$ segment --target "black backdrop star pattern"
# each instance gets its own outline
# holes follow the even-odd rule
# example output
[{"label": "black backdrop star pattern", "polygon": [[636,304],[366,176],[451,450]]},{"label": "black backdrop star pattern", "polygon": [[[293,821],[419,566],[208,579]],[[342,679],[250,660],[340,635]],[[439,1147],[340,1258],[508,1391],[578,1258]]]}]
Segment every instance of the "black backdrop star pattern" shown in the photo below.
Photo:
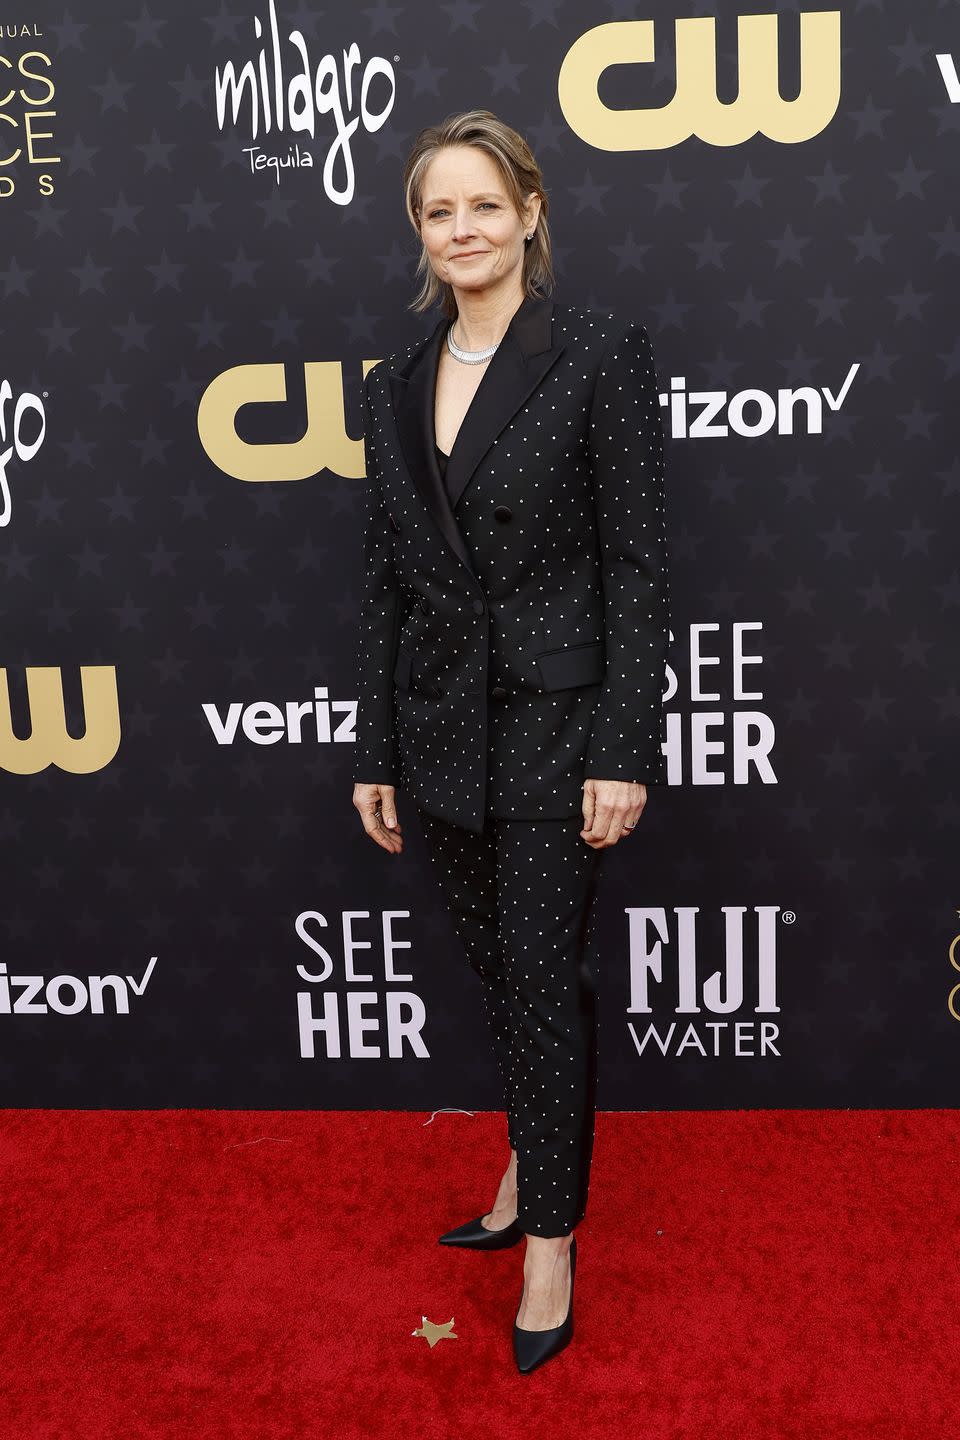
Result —
[{"label": "black backdrop star pattern", "polygon": [[[352,134],[353,198],[337,205],[321,180],[333,120],[321,115],[316,137],[259,136],[263,149],[283,154],[296,137],[315,167],[250,173],[243,126],[216,126],[215,69],[255,55],[254,16],[269,26],[266,3],[87,5],[35,17],[37,36],[0,41],[8,60],[32,48],[50,56],[55,164],[6,163],[0,281],[4,381],[43,398],[46,436],[33,459],[5,461],[10,516],[0,532],[2,648],[13,736],[30,734],[25,667],[60,666],[68,730],[83,733],[79,666],[115,666],[122,741],[113,760],[93,773],[0,771],[1,957],[10,986],[0,1062],[6,1104],[47,1106],[495,1107],[499,1095],[475,987],[435,888],[410,805],[400,808],[407,849],[398,861],[365,839],[351,804],[350,749],[328,741],[217,744],[203,707],[311,701],[319,685],[337,702],[356,698],[355,641],[362,570],[363,480],[328,467],[318,433],[315,472],[302,480],[239,481],[214,462],[199,439],[200,397],[231,366],[283,365],[288,402],[244,411],[237,430],[250,445],[292,444],[305,433],[305,364],[341,363],[347,437],[359,442],[362,367],[423,335],[435,320],[410,314],[418,244],[403,215],[400,167],[416,130],[455,109],[487,105],[525,133],[545,172],[560,300],[642,320],[654,343],[662,395],[722,391],[718,434],[683,434],[681,408],[665,412],[676,692],[665,706],[680,768],[651,798],[636,834],[608,855],[599,901],[601,1108],[950,1105],[960,1028],[947,1009],[957,903],[958,563],[957,119],[936,56],[958,50],[952,5],[865,0],[841,6],[841,102],[824,131],[793,145],[757,136],[725,149],[694,137],[664,151],[602,151],[571,132],[557,99],[562,58],[588,25],[639,17],[635,6],[612,4],[589,18],[574,4],[277,8],[281,32],[302,31],[313,61],[356,45],[392,65],[397,94],[384,125]],[[716,15],[719,99],[737,97],[737,15],[779,12],[782,94],[797,93],[799,6],[650,3],[641,12],[656,22],[656,62],[607,70],[599,94],[610,108],[666,105],[675,88],[674,20]],[[143,996],[128,987],[129,1013],[32,1013],[45,999],[11,977],[38,976],[67,1009],[74,991],[54,977],[141,976],[157,957]],[[822,423],[736,434],[736,396],[810,387],[822,397]],[[724,907],[746,906],[744,1001],[727,1015],[705,1009],[702,982],[724,966]],[[647,1015],[632,1012],[628,914],[662,910],[667,933]],[[776,906],[777,1014],[756,1014],[756,906]],[[388,1053],[385,994],[408,991],[422,1002],[424,1055]],[[297,995],[320,1013],[326,996],[340,1014],[342,1055],[301,1055]],[[755,711],[770,728],[769,773],[735,778],[732,748],[737,718]],[[678,911],[696,909],[698,1013],[677,1013]],[[776,1022],[778,1056],[735,1055],[732,1026]],[[355,1037],[381,1057],[350,1056],[347,997],[363,992],[381,1028]],[[690,1023],[710,1047],[709,1021],[728,1023],[717,1058],[675,1045]],[[381,915],[397,910],[395,968],[412,980],[385,982]],[[335,961],[331,979],[308,985],[296,973],[323,964],[296,929],[306,911],[304,927]],[[699,670],[705,700],[691,695],[693,626],[719,664]],[[734,695],[732,660],[736,625],[744,625],[744,684],[759,700]],[[343,916],[355,927],[357,980],[344,977]],[[677,1026],[667,1054],[632,1037]],[[743,429],[757,423],[758,399],[743,404]]]}]

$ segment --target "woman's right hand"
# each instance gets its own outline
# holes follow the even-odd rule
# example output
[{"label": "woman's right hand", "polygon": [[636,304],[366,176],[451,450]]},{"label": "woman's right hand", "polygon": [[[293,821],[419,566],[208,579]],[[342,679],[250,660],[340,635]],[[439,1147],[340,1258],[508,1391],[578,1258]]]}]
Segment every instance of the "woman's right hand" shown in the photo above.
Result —
[{"label": "woman's right hand", "polygon": [[354,788],[353,803],[360,815],[366,832],[381,847],[393,853],[401,853],[403,846],[401,830],[396,811],[395,787],[387,784],[364,784],[356,783]]}]

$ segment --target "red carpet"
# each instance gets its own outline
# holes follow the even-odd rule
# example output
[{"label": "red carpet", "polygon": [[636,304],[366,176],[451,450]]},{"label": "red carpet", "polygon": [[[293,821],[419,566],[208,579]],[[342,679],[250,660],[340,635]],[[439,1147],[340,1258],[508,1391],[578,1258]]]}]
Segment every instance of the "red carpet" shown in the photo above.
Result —
[{"label": "red carpet", "polygon": [[[589,1214],[578,1230],[576,1333],[568,1350],[529,1377],[515,1372],[509,1336],[520,1292],[523,1248],[481,1255],[439,1247],[436,1235],[489,1207],[507,1157],[502,1115],[383,1113],[7,1111],[1,1113],[3,1343],[2,1440],[220,1440],[491,1437],[641,1437],[645,1440],[928,1440],[960,1436],[957,1113],[953,1111],[782,1111],[598,1114]],[[457,1332],[433,1346],[411,1334],[424,1316]]]}]

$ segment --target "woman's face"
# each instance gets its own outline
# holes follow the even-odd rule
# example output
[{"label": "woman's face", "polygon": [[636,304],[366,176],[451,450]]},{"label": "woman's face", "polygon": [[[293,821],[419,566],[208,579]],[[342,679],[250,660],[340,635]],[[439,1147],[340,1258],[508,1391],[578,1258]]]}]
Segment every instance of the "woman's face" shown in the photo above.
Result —
[{"label": "woman's face", "polygon": [[483,151],[464,145],[445,149],[432,160],[426,172],[422,191],[421,232],[434,273],[461,292],[482,291],[513,276],[519,283],[525,248],[525,235],[534,231],[541,203],[535,195],[527,197],[530,207],[526,224],[513,209],[494,161]]}]

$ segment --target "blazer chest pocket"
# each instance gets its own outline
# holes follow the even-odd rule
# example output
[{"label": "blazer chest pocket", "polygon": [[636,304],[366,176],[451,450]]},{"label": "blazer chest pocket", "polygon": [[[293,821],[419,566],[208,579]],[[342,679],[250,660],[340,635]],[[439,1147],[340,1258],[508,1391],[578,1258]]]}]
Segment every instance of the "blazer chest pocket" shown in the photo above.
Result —
[{"label": "blazer chest pocket", "polygon": [[593,641],[550,650],[537,654],[536,659],[544,689],[550,691],[602,683],[606,668],[603,641]]}]

